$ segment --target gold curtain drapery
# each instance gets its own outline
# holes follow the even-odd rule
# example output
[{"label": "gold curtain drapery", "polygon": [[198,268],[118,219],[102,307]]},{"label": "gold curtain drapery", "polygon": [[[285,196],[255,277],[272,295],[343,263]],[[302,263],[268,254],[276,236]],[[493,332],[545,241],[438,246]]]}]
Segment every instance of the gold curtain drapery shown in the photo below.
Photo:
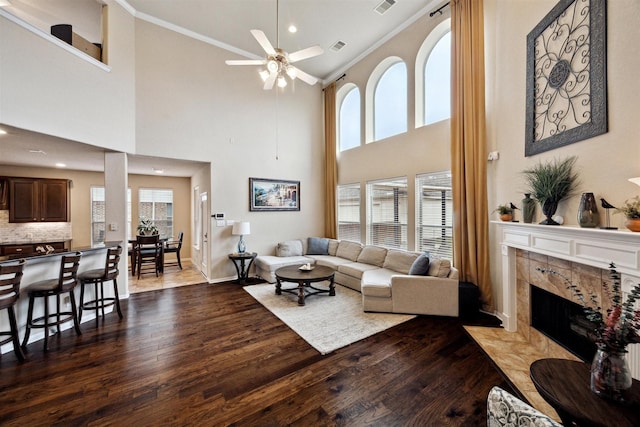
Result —
[{"label": "gold curtain drapery", "polygon": [[459,269],[461,281],[471,282],[479,286],[483,308],[489,311],[494,311],[490,271],[488,203],[487,198],[485,98],[483,0],[452,0],[450,4],[451,10],[452,44],[451,135],[452,177],[454,220],[454,265]]},{"label": "gold curtain drapery", "polygon": [[337,235],[336,200],[337,172],[336,145],[336,83],[333,82],[324,89],[325,143],[325,227],[324,233],[326,237],[336,239]]}]

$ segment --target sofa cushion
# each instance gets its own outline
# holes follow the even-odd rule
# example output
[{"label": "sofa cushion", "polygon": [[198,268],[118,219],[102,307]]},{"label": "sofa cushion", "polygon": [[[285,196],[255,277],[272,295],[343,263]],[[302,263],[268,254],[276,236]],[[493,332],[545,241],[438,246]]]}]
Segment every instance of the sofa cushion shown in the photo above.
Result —
[{"label": "sofa cushion", "polygon": [[329,239],[328,248],[328,254],[332,256],[336,256],[337,249],[338,247],[339,241],[335,239]]},{"label": "sofa cushion", "polygon": [[303,245],[301,240],[288,240],[290,241],[281,242],[277,244],[276,249],[276,256],[280,257],[299,256],[303,256]]},{"label": "sofa cushion", "polygon": [[399,274],[392,270],[381,268],[377,268],[365,271],[364,271],[362,275],[361,282],[363,288],[370,285],[390,285],[392,276]]},{"label": "sofa cushion", "polygon": [[409,274],[409,271],[413,263],[420,254],[418,253],[399,250],[389,249],[383,265],[383,268],[389,269],[397,272],[403,274]]},{"label": "sofa cushion", "polygon": [[333,256],[329,255],[308,255],[308,257],[314,259],[317,265],[321,265],[331,267],[332,269],[337,270],[338,266],[342,264],[351,263],[352,261],[346,259]]},{"label": "sofa cushion", "polygon": [[336,252],[336,256],[347,259],[351,261],[356,261],[361,251],[363,246],[361,243],[350,241],[343,240],[339,242],[338,247]]},{"label": "sofa cushion", "polygon": [[368,297],[385,298],[391,298],[391,286],[388,284],[369,284],[369,285],[361,287],[361,291],[363,295]]},{"label": "sofa cushion", "polygon": [[374,265],[357,262],[348,262],[338,266],[337,270],[342,273],[356,278],[361,279],[363,273],[366,271],[380,268]]},{"label": "sofa cushion", "polygon": [[429,254],[430,253],[426,252],[417,257],[410,268],[409,273],[411,275],[426,275],[428,274],[430,262],[429,258]]},{"label": "sofa cushion", "polygon": [[307,254],[320,255],[328,255],[329,239],[325,238],[313,237],[309,237],[307,244]]},{"label": "sofa cushion", "polygon": [[357,260],[358,263],[363,263],[373,265],[378,267],[382,267],[384,263],[387,253],[387,249],[381,247],[368,245],[363,248],[358,257]]},{"label": "sofa cushion", "polygon": [[428,275],[431,276],[443,278],[447,278],[451,270],[451,264],[449,260],[445,259],[435,259],[430,262],[429,266]]}]

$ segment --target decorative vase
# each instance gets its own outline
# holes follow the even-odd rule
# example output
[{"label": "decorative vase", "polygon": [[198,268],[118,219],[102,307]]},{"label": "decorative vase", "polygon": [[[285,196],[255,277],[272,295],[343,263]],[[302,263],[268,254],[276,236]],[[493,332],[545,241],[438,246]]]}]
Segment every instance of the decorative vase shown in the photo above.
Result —
[{"label": "decorative vase", "polygon": [[631,231],[635,232],[639,232],[640,230],[640,218],[627,218],[625,222],[625,227]]},{"label": "decorative vase", "polygon": [[578,223],[580,227],[587,228],[596,228],[599,224],[599,213],[598,213],[596,200],[592,192],[582,193],[580,201],[578,212]]},{"label": "decorative vase", "polygon": [[554,200],[546,199],[542,205],[542,210],[546,218],[546,219],[538,224],[545,225],[560,225],[559,223],[552,219],[553,216],[557,210],[558,202]]},{"label": "decorative vase", "polygon": [[525,193],[525,197],[522,201],[522,205],[523,223],[532,223],[535,216],[536,208],[536,204],[535,200],[530,198],[530,193]]},{"label": "decorative vase", "polygon": [[513,215],[511,214],[501,214],[500,217],[501,220],[505,222],[507,222],[512,221],[513,217]]},{"label": "decorative vase", "polygon": [[619,401],[624,400],[624,392],[632,386],[632,378],[628,363],[626,350],[618,351],[603,348],[599,348],[594,357],[591,368],[591,390],[599,396],[610,400]]}]

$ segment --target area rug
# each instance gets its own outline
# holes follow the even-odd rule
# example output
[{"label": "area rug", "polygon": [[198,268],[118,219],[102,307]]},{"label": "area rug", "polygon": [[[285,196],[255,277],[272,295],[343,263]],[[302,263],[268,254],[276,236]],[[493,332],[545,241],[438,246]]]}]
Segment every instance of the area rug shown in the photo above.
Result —
[{"label": "area rug", "polygon": [[380,313],[365,313],[362,308],[362,297],[360,293],[342,286],[336,286],[336,296],[330,296],[326,294],[314,295],[307,298],[305,307],[297,305],[297,295],[286,293],[275,295],[275,284],[260,284],[243,287],[245,290],[313,347],[322,354],[326,354],[360,340],[402,323],[415,317],[411,315]]}]

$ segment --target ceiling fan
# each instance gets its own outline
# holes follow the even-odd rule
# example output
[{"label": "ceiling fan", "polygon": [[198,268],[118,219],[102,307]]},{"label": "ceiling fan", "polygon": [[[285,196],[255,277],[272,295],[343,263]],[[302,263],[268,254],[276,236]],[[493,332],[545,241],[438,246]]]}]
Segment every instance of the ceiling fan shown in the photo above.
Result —
[{"label": "ceiling fan", "polygon": [[[274,48],[262,30],[252,29],[250,32],[266,53],[265,59],[255,60],[226,60],[226,65],[265,65],[267,69],[262,69],[258,72],[264,83],[263,90],[268,90],[272,89],[275,83],[282,88],[288,84],[285,75],[292,80],[298,78],[308,84],[313,85],[317,83],[318,79],[314,77],[294,66],[292,64],[299,61],[321,55],[324,51],[321,47],[317,45],[294,52],[290,54],[278,47]],[[276,18],[277,44],[279,44],[279,29],[278,14],[279,3],[277,0],[276,9]]]}]

